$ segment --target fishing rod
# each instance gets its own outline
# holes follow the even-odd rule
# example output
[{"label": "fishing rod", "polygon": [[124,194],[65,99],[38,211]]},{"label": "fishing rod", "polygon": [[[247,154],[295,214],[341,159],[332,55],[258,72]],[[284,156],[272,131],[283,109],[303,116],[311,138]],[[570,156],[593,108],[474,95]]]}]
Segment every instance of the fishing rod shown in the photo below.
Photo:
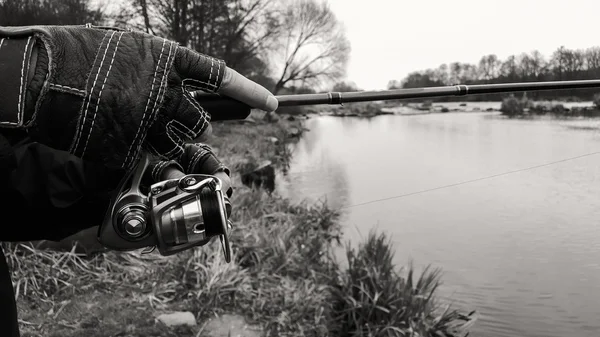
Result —
[{"label": "fishing rod", "polygon": [[[600,88],[600,79],[594,80],[584,80],[510,83],[490,84],[479,84],[473,85],[459,84],[447,86],[414,88],[370,91],[330,92],[310,94],[292,94],[275,96],[279,103],[279,107],[318,105],[340,105],[344,103],[409,99],[439,97],[461,96],[496,93],[504,93],[533,91]],[[238,120],[248,118],[251,108],[243,103],[233,99],[215,94],[208,94],[201,92],[194,92],[193,95],[203,108],[212,114],[212,121],[227,120]]]},{"label": "fishing rod", "polygon": [[[229,232],[232,226],[229,217],[231,210],[221,188],[223,183],[216,176],[197,174],[188,174],[176,179],[169,179],[154,184],[148,188],[142,188],[142,179],[150,163],[149,157],[144,155],[134,169],[122,179],[111,200],[108,210],[98,232],[98,239],[104,245],[114,250],[126,251],[145,248],[144,252],[152,252],[156,247],[161,255],[171,255],[206,244],[218,237],[221,242],[226,262],[231,262],[231,248],[229,240]],[[493,93],[590,88],[600,87],[600,80],[537,82],[446,86],[374,91],[334,92],[311,94],[287,95],[276,96],[280,107],[325,104],[335,105],[354,102],[410,99],[431,97],[460,96]],[[211,116],[211,120],[223,120],[246,119],[251,111],[251,107],[239,101],[218,95],[193,92],[192,95]]]},{"label": "fishing rod", "polygon": [[591,88],[600,87],[600,80],[576,80],[570,81],[527,82],[515,83],[487,84],[470,85],[462,84],[448,86],[415,88],[372,91],[333,92],[310,94],[286,95],[276,96],[279,102],[279,107],[326,104],[333,105],[354,102],[378,101],[422,98],[475,95],[479,94],[502,93],[532,91],[576,89]]}]

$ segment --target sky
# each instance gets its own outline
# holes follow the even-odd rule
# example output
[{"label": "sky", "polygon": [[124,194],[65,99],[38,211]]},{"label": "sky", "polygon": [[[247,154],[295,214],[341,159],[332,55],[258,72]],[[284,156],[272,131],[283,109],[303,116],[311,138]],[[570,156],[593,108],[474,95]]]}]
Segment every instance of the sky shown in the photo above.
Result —
[{"label": "sky", "polygon": [[411,0],[328,0],[330,7],[345,27],[352,49],[347,70],[347,80],[355,82],[359,88],[366,90],[385,90],[389,80],[400,80],[413,71],[435,68],[444,63],[458,62],[477,63],[483,55],[496,54],[501,60],[511,55],[538,50],[547,58],[560,46],[573,49],[583,49],[600,45],[600,0]]}]

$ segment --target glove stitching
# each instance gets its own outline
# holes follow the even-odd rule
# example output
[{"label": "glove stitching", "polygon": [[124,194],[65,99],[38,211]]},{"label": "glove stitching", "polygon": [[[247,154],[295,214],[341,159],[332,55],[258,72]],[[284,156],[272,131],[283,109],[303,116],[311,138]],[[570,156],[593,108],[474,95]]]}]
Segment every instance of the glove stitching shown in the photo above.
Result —
[{"label": "glove stitching", "polygon": [[[171,120],[166,126],[166,133],[168,137],[174,145],[174,147],[170,150],[165,153],[161,154],[164,156],[168,158],[175,156],[178,152],[183,152],[183,147],[179,144],[184,142],[179,135],[174,132],[174,130],[180,132],[180,133],[184,133],[183,131],[179,130],[176,126],[172,124],[175,120]],[[174,140],[173,137],[177,138],[178,141]]]},{"label": "glove stitching", "polygon": [[[166,39],[163,39],[162,47],[160,52],[158,61],[156,66],[150,91],[142,119],[132,143],[130,146],[123,164],[122,167],[125,167],[129,162],[132,150],[136,147],[138,138],[146,120],[148,109],[151,101],[154,96],[154,88],[162,58],[164,54],[164,50]],[[160,85],[159,90],[160,92]]]},{"label": "glove stitching", "polygon": [[67,86],[51,83],[49,83],[49,85],[50,89],[61,92],[72,94],[83,97],[87,96],[85,90],[75,88]]},{"label": "glove stitching", "polygon": [[[113,36],[116,32],[113,32],[106,46],[103,59],[99,67],[92,86],[85,100],[83,101],[80,113],[79,127],[77,131],[69,152],[73,154],[76,150],[79,144],[80,138],[83,131],[84,126],[90,101],[91,101],[95,84],[102,67],[102,64],[107,51]],[[90,78],[99,56],[101,53],[103,44],[110,32],[107,32],[104,36],[97,51],[95,59],[92,65],[92,69],[88,75],[86,83],[89,83]],[[86,99],[87,101],[87,107],[86,104]],[[87,91],[87,84],[86,89]]]},{"label": "glove stitching", "polygon": [[157,163],[156,166],[155,164],[151,172],[151,176],[153,180],[155,180],[154,178],[156,169],[158,165]]},{"label": "glove stitching", "polygon": [[121,31],[119,38],[116,43],[114,52],[113,52],[110,64],[105,76],[102,86],[100,90],[96,104],[96,107],[93,115],[89,133],[88,133],[81,157],[84,156],[94,127],[95,121],[98,111],[103,90],[104,89],[115,59],[116,54],[122,37],[124,33]]},{"label": "glove stitching", "polygon": [[[209,115],[206,112],[198,103],[196,100],[192,99],[188,92],[184,88],[186,80],[182,81],[182,94],[191,105],[198,111],[199,117],[196,123],[191,130],[195,134],[189,139],[194,139],[205,129],[205,125],[210,119]],[[200,126],[199,131],[194,131]],[[199,123],[202,122],[202,125]]]},{"label": "glove stitching", "polygon": [[[152,121],[146,125],[146,130],[150,128],[155,121],[158,115],[158,111],[162,103],[166,89],[167,85],[167,81],[168,75],[170,71],[172,63],[175,58],[177,47],[174,49],[172,48],[178,44],[175,42],[171,42],[169,48],[169,52],[163,75],[156,100],[155,101],[150,120]],[[145,131],[144,131],[138,146],[137,147],[136,152],[134,158],[140,150],[142,146],[147,135],[147,131]],[[167,131],[167,136],[173,141],[169,135],[168,128]],[[161,154],[157,151],[158,156],[164,156]]]},{"label": "glove stitching", "polygon": [[208,83],[210,83],[212,78],[212,76],[214,65],[214,58],[211,57],[210,60],[211,58],[211,64],[209,76]]},{"label": "glove stitching", "polygon": [[162,173],[167,165],[171,162],[169,161],[162,161],[164,162],[160,163],[159,169],[157,171],[157,175],[156,180],[159,181],[161,181],[160,180]]},{"label": "glove stitching", "polygon": [[[209,91],[207,92],[215,93],[219,88],[215,85],[211,83],[205,81],[194,79],[188,78],[181,82],[187,82],[185,83],[192,82],[196,82],[201,84],[204,85],[198,89],[200,89],[204,91]],[[188,84],[186,84],[186,86],[191,86]]]},{"label": "glove stitching", "polygon": [[185,136],[189,139],[193,139],[197,137],[197,133],[195,133],[186,126],[177,120],[171,120],[167,125],[168,130],[169,129],[174,129],[174,131],[178,131],[179,135],[174,134],[176,135],[179,140],[178,144],[184,142],[181,136]]},{"label": "glove stitching", "polygon": [[215,81],[215,86],[217,89],[218,91],[220,81],[219,78],[220,73],[221,69],[221,63],[218,59],[217,62],[217,67],[218,65],[217,71],[217,75]]},{"label": "glove stitching", "polygon": [[157,173],[157,177],[156,178],[157,181],[161,181],[162,179],[162,175],[163,175],[166,168],[172,164],[176,165],[178,169],[180,166],[177,162],[172,160],[173,161],[167,161],[163,162],[163,165],[161,165],[160,169]]},{"label": "glove stitching", "polygon": [[27,127],[31,126],[35,122],[41,105],[44,100],[46,95],[49,90],[49,82],[52,77],[54,73],[54,68],[53,63],[54,61],[52,51],[51,43],[46,35],[38,33],[36,33],[33,35],[41,41],[46,51],[46,55],[48,59],[48,66],[46,76],[37,100],[35,106],[34,111],[29,121],[24,124]]},{"label": "glove stitching", "polygon": [[157,163],[159,164],[156,164],[152,170],[151,175],[152,179],[156,181],[155,177],[156,175],[156,171],[161,162]]},{"label": "glove stitching", "polygon": [[[186,136],[191,139],[196,137],[190,137],[190,134],[178,128],[179,127],[173,123],[177,123],[186,129],[189,130],[187,127],[180,122],[176,120],[172,120],[166,125],[167,135],[174,145],[172,149],[160,155],[169,158],[179,153],[179,156],[183,154],[184,150],[180,144],[184,142],[181,136],[182,134]],[[177,140],[173,139],[174,136]],[[174,132],[177,131],[178,133]]]},{"label": "glove stitching", "polygon": [[24,99],[25,98],[22,94],[25,89],[26,82],[25,81],[25,69],[27,69],[27,73],[29,72],[30,62],[25,62],[27,58],[27,53],[32,39],[31,35],[27,41],[23,55],[22,67],[21,72],[21,85],[19,95],[19,103],[17,125],[22,124],[23,120],[24,108],[25,104]]},{"label": "glove stitching", "polygon": [[[32,37],[30,36],[27,41],[23,55],[23,59],[22,63],[20,83],[19,94],[17,108],[17,122],[5,121],[0,121],[0,125],[9,125],[18,126],[22,124],[23,114],[24,108],[23,95],[22,95],[25,84],[24,81],[24,71],[26,67],[26,62],[25,62],[28,50]],[[2,39],[2,44],[0,44],[0,48],[3,43],[5,39]]]},{"label": "glove stitching", "polygon": [[194,168],[201,157],[208,153],[208,151],[207,150],[203,148],[199,148],[194,154],[191,159],[187,170],[189,172],[193,172],[192,169],[193,168]]},{"label": "glove stitching", "polygon": [[161,167],[165,165],[166,161],[162,161],[156,165],[156,171],[154,172],[153,179],[158,182],[159,181],[158,177],[160,176]]},{"label": "glove stitching", "polygon": [[191,139],[194,139],[196,135],[193,131],[178,120],[175,120],[175,119],[169,122],[174,124],[173,127],[175,128],[181,133]]},{"label": "glove stitching", "polygon": [[155,164],[151,172],[151,176],[152,180],[156,182],[155,175],[156,177],[156,171],[162,162],[159,162]]},{"label": "glove stitching", "polygon": [[164,169],[170,162],[168,161],[163,161],[159,163],[158,163],[155,168],[156,169],[154,173],[153,171],[153,178],[156,182],[160,181],[160,178]]}]

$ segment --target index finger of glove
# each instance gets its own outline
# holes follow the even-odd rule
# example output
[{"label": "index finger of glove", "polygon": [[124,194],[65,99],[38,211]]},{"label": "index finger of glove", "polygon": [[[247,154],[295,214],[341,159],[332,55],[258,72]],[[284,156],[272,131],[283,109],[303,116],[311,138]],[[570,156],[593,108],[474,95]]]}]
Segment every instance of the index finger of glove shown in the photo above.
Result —
[{"label": "index finger of glove", "polygon": [[264,87],[240,74],[236,71],[226,66],[224,61],[202,54],[185,47],[179,47],[177,56],[174,62],[175,69],[183,79],[183,85],[208,92],[221,94],[237,100],[253,108],[260,109],[268,112],[275,111],[278,106],[278,102],[274,95]]},{"label": "index finger of glove", "polygon": [[218,92],[224,95],[245,103],[251,107],[259,109],[264,111],[271,112],[276,110],[278,106],[278,102],[274,95],[267,89],[255,82],[243,76],[236,71],[228,67],[225,70],[224,78],[222,82],[221,87]]}]

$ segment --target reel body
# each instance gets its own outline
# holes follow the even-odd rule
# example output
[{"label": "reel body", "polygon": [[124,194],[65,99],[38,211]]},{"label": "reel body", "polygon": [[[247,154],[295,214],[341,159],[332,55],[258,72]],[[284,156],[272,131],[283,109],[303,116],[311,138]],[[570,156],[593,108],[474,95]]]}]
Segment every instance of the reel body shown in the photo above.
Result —
[{"label": "reel body", "polygon": [[108,210],[98,232],[99,242],[111,250],[125,251],[146,248],[145,252],[150,252],[157,248],[161,255],[167,256],[209,243],[215,237],[219,237],[227,263],[231,261],[231,251],[228,234],[231,224],[228,218],[229,212],[219,178],[210,175],[190,174],[177,179],[165,180],[151,185],[148,192],[144,193],[141,188],[142,179],[149,165],[148,155],[144,155],[133,170],[123,178],[111,200]]}]

